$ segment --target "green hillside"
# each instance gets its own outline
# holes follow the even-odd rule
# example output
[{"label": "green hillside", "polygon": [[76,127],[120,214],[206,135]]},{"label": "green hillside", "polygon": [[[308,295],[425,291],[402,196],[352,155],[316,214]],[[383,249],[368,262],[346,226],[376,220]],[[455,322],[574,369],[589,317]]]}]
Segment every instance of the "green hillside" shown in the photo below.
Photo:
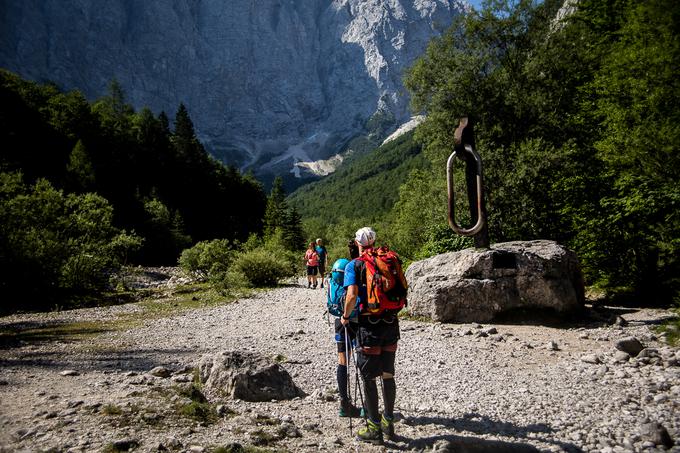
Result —
[{"label": "green hillside", "polygon": [[338,171],[319,181],[303,186],[290,195],[288,199],[291,206],[295,207],[304,219],[319,217],[328,223],[343,218],[358,218],[373,219],[389,212],[398,198],[398,189],[412,170],[426,166],[426,160],[421,152],[421,146],[414,141],[412,132],[409,132],[367,154],[358,155],[345,162]]}]

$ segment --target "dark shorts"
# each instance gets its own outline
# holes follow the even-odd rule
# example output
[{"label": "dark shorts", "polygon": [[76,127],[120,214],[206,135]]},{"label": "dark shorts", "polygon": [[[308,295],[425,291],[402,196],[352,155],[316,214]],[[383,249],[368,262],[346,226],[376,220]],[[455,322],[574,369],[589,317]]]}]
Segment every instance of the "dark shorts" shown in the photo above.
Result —
[{"label": "dark shorts", "polygon": [[318,272],[318,266],[307,266],[307,275],[310,276],[316,276]]},{"label": "dark shorts", "polygon": [[[345,340],[345,330],[339,318],[335,318],[335,339],[337,346],[337,352],[346,352],[347,344]],[[356,339],[356,333],[358,328],[358,324],[350,321],[347,327],[347,331],[349,336],[350,343],[351,343]],[[350,344],[350,349],[353,346]]]},{"label": "dark shorts", "polygon": [[398,342],[400,335],[398,318],[394,316],[386,320],[376,320],[368,317],[360,316],[360,320],[357,335],[357,340],[360,347],[357,356],[357,363],[365,379],[372,379],[382,375],[382,373],[388,373],[394,375],[395,371],[395,358]]},{"label": "dark shorts", "polygon": [[325,272],[325,265],[323,264],[319,264],[318,267],[319,271],[319,275],[324,276]]}]

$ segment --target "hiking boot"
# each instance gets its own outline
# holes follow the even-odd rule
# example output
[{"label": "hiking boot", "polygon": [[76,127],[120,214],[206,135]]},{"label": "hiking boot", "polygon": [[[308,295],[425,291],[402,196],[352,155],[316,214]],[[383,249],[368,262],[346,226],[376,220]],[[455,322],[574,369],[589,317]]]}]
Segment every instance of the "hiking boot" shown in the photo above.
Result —
[{"label": "hiking boot", "polygon": [[308,282],[308,284],[307,288],[311,288],[311,282]]},{"label": "hiking boot", "polygon": [[349,400],[342,400],[340,404],[339,413],[339,417],[350,417],[357,418],[362,415],[362,410],[353,405]]},{"label": "hiking boot", "polygon": [[379,445],[383,445],[383,434],[381,430],[380,424],[374,423],[370,419],[366,419],[367,426],[359,430],[357,436],[358,439],[365,442]]},{"label": "hiking boot", "polygon": [[393,439],[395,434],[394,427],[394,423],[393,419],[388,419],[383,414],[380,424],[381,430],[384,436],[389,440]]},{"label": "hiking boot", "polygon": [[317,288],[317,284],[315,284],[317,283],[313,284],[313,289],[316,289]]},{"label": "hiking boot", "polygon": [[324,286],[322,282],[320,285],[320,288],[324,288]]}]

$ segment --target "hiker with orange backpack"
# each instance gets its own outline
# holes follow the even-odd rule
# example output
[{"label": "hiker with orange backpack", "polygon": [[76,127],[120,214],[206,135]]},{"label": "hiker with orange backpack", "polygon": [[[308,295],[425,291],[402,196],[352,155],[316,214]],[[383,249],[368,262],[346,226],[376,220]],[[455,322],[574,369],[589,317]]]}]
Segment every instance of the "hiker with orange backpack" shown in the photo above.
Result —
[{"label": "hiker with orange backpack", "polygon": [[[359,321],[357,329],[358,350],[355,358],[364,382],[364,406],[367,413],[366,427],[358,431],[358,438],[363,441],[378,444],[383,444],[383,437],[394,438],[394,406],[396,398],[395,367],[395,357],[400,334],[397,313],[405,306],[407,285],[398,255],[386,247],[375,248],[376,233],[369,227],[365,227],[358,230],[355,235],[355,240],[359,248],[360,256],[345,266],[344,285],[347,291],[341,323],[347,325],[356,304],[359,299]],[[384,409],[381,417],[378,405],[378,393],[376,380],[381,377]]]}]

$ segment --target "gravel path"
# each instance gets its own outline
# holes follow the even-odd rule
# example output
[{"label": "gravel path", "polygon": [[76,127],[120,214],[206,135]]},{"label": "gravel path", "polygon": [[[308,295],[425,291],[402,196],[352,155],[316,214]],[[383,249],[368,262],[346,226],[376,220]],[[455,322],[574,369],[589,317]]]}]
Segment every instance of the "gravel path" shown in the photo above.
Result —
[{"label": "gravel path", "polygon": [[[595,321],[568,328],[521,325],[438,324],[402,319],[402,339],[397,356],[397,439],[380,448],[357,443],[349,432],[349,419],[338,419],[335,389],[335,347],[332,330],[323,316],[324,292],[305,288],[300,284],[279,288],[226,305],[193,310],[167,318],[148,320],[141,327],[101,333],[85,341],[65,342],[53,338],[1,345],[0,357],[0,451],[100,451],[112,443],[122,450],[137,445],[135,451],[206,451],[235,442],[281,451],[518,451],[666,451],[654,444],[654,433],[645,432],[651,422],[659,422],[674,439],[680,439],[680,353],[658,341],[651,329],[671,312],[651,309],[619,311],[625,325],[606,325]],[[202,354],[232,349],[247,350],[285,358],[283,366],[308,396],[285,402],[249,403],[238,401],[222,401],[221,416],[215,423],[200,423],[176,414],[172,408],[185,397],[172,392],[191,379],[191,370]],[[52,325],[64,322],[109,320],[142,310],[136,303],[113,307],[0,318],[0,330],[19,325]],[[615,342],[627,336],[637,337],[649,350],[637,358],[618,357]],[[173,373],[167,378],[150,376],[149,371],[161,365]]]}]

